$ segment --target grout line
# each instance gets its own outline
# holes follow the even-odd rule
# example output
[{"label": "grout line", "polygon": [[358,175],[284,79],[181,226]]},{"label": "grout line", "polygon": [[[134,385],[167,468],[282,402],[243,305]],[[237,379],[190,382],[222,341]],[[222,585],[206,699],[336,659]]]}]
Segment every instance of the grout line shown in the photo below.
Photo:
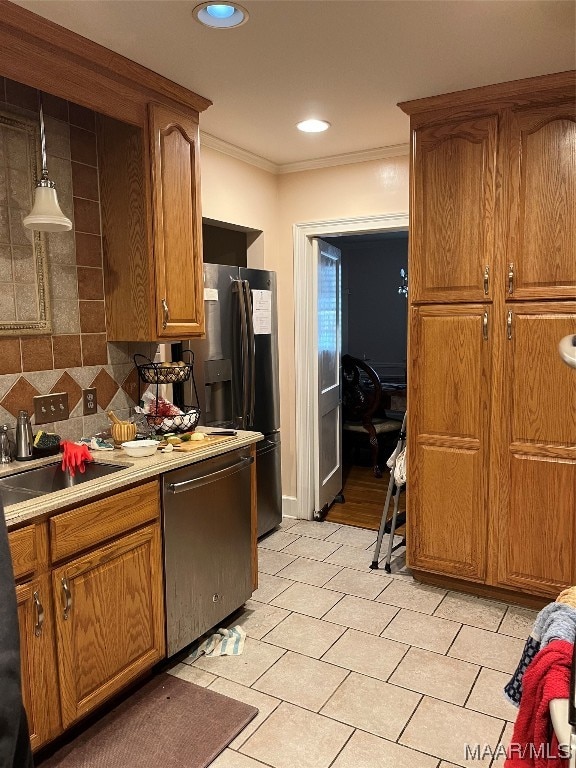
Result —
[{"label": "grout line", "polygon": [[328,768],[329,768],[334,765],[335,762],[348,744],[356,732],[357,730],[356,728],[352,727],[352,731],[349,736],[346,740],[342,747],[334,757],[332,761],[329,764]]}]

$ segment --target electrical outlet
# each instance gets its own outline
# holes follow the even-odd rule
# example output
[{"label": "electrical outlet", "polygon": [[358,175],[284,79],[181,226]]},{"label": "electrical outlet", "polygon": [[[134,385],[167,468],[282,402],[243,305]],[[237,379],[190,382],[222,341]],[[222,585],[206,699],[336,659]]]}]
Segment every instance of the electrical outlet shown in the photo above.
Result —
[{"label": "electrical outlet", "polygon": [[83,407],[83,415],[87,416],[88,415],[97,414],[97,390],[94,386],[93,388],[82,389]]},{"label": "electrical outlet", "polygon": [[35,424],[41,424],[50,423],[64,420],[69,418],[69,412],[68,395],[65,391],[61,393],[53,393],[46,395],[34,396],[34,404]]}]

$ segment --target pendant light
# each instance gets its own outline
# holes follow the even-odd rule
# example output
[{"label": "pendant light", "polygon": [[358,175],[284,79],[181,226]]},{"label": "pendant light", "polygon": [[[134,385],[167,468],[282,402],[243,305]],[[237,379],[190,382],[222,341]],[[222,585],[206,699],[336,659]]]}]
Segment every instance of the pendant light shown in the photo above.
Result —
[{"label": "pendant light", "polygon": [[59,205],[54,182],[50,180],[48,176],[46,154],[45,130],[43,113],[42,98],[40,93],[39,98],[40,132],[41,136],[42,173],[35,190],[34,203],[30,214],[23,219],[23,224],[25,228],[34,230],[50,232],[67,231],[72,230],[72,222],[63,213]]}]

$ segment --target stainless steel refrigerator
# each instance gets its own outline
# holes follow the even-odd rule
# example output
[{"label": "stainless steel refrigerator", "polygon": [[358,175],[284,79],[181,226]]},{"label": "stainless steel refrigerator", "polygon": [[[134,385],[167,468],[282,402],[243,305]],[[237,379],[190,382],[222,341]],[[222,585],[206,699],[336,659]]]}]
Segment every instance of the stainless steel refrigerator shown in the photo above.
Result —
[{"label": "stainless steel refrigerator", "polygon": [[[264,433],[265,439],[256,445],[257,481],[258,535],[262,535],[281,523],[282,511],[281,474],[281,442],[280,438],[276,279],[275,272],[213,264],[204,264],[204,290],[206,325],[206,339],[183,342],[183,348],[193,350],[195,358],[194,370],[201,413],[201,423],[211,427],[255,430]],[[194,392],[187,392],[187,399],[190,404],[194,399]]]}]

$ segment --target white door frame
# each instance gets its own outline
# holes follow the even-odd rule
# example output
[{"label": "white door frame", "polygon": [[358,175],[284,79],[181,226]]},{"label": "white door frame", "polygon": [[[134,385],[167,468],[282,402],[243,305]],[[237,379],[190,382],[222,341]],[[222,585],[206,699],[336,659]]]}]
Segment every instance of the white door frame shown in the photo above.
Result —
[{"label": "white door frame", "polygon": [[314,463],[316,447],[314,439],[317,408],[317,393],[314,388],[314,369],[317,344],[316,311],[316,278],[311,239],[315,237],[322,238],[346,234],[365,234],[390,230],[408,230],[409,220],[407,211],[400,213],[302,223],[293,225],[294,256],[295,338],[296,454],[296,518],[313,520],[314,492]]}]

